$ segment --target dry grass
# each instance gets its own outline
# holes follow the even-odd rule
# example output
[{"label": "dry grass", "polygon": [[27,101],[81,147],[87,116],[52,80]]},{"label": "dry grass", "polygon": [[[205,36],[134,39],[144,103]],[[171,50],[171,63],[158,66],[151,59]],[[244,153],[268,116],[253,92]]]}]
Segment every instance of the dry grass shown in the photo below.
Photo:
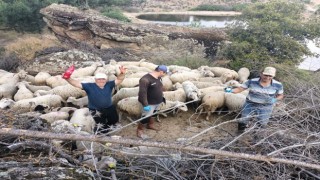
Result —
[{"label": "dry grass", "polygon": [[27,34],[20,37],[16,39],[16,40],[9,43],[5,46],[6,53],[9,54],[13,53],[17,55],[22,61],[26,61],[34,59],[35,55],[36,52],[44,49],[49,47],[56,46],[60,45],[60,44],[57,38],[53,35],[43,34],[45,35],[35,35]]}]

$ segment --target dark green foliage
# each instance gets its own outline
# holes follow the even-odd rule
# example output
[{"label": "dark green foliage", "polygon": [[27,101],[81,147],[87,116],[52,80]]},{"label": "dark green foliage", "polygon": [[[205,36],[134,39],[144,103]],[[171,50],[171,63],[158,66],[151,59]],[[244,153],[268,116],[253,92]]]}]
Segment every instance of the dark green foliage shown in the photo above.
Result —
[{"label": "dark green foliage", "polygon": [[226,5],[213,5],[207,4],[204,4],[200,5],[195,8],[189,9],[192,11],[239,11],[243,10],[247,5],[248,7],[248,4],[242,4]]},{"label": "dark green foliage", "polygon": [[119,20],[120,21],[126,22],[130,22],[130,19],[129,19],[123,14],[119,8],[111,7],[105,7],[101,12],[104,16]]},{"label": "dark green foliage", "polygon": [[2,69],[8,71],[14,71],[20,64],[21,60],[14,54],[10,54],[9,56],[0,56],[0,69]]},{"label": "dark green foliage", "polygon": [[304,43],[305,38],[313,38],[320,35],[319,31],[316,31],[316,26],[309,23],[306,23],[302,20],[303,4],[290,3],[286,1],[272,1],[267,3],[259,3],[248,6],[239,18],[239,21],[228,27],[228,33],[231,43],[225,44],[219,54],[221,56],[227,59],[231,60],[230,66],[234,69],[238,69],[242,66],[246,66],[251,69],[258,69],[266,65],[277,63],[283,63],[295,65],[301,61],[303,55],[310,53]]}]

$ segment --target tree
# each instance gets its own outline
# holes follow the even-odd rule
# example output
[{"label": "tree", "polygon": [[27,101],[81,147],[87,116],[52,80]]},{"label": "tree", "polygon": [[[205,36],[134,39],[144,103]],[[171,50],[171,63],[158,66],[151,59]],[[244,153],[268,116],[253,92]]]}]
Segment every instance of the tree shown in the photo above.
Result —
[{"label": "tree", "polygon": [[303,56],[310,53],[305,44],[305,38],[313,38],[320,35],[319,31],[309,25],[307,21],[304,20],[302,14],[304,10],[303,4],[293,3],[281,0],[283,1],[271,1],[267,3],[256,3],[245,8],[238,20],[238,21],[228,27],[227,30],[231,43],[223,45],[219,54],[225,58],[231,60],[230,65],[232,68],[237,69],[241,66],[246,66],[252,69],[259,69],[263,66],[275,63],[279,63],[296,64],[300,62]]}]

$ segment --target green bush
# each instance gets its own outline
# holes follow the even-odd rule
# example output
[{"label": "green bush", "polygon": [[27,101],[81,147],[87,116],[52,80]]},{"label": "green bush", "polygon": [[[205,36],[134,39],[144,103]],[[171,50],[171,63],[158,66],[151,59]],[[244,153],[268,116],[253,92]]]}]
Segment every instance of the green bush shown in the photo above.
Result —
[{"label": "green bush", "polygon": [[212,62],[208,61],[207,59],[201,58],[196,58],[198,59],[186,57],[182,57],[179,59],[177,59],[173,61],[166,62],[166,64],[171,65],[176,65],[188,67],[192,69],[196,69],[201,66],[212,66]]},{"label": "green bush", "polygon": [[241,4],[227,5],[215,5],[203,4],[189,10],[192,11],[240,11],[242,10],[247,6],[249,5],[245,3]]},{"label": "green bush", "polygon": [[106,7],[100,12],[105,16],[111,18],[116,19],[120,21],[126,22],[130,22],[130,18],[129,20],[122,12],[119,8],[111,7]]}]

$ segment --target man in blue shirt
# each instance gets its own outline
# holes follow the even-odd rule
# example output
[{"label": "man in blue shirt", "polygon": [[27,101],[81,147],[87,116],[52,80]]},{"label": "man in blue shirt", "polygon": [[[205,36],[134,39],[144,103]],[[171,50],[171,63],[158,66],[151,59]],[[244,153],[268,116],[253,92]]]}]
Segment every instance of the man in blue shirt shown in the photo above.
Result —
[{"label": "man in blue shirt", "polygon": [[[126,70],[122,65],[119,69],[120,69],[120,73],[115,80],[109,82],[106,73],[97,73],[95,76],[95,83],[82,83],[79,81],[69,77],[65,78],[69,84],[82,89],[86,92],[89,100],[88,107],[94,119],[97,124],[99,123],[103,125],[100,132],[107,132],[111,125],[115,124],[120,120],[115,107],[112,103],[112,91],[114,87],[122,82],[125,76]],[[94,131],[97,131],[97,127],[96,127]]]},{"label": "man in blue shirt", "polygon": [[266,67],[262,73],[260,74],[260,78],[256,78],[248,80],[239,87],[234,89],[226,89],[226,92],[239,93],[249,88],[249,93],[247,97],[241,114],[241,118],[238,123],[238,131],[243,132],[247,126],[247,124],[251,117],[255,114],[258,121],[258,125],[265,128],[267,124],[272,113],[273,107],[276,102],[283,99],[283,85],[279,82],[273,79],[276,73],[276,69],[273,67]]}]

